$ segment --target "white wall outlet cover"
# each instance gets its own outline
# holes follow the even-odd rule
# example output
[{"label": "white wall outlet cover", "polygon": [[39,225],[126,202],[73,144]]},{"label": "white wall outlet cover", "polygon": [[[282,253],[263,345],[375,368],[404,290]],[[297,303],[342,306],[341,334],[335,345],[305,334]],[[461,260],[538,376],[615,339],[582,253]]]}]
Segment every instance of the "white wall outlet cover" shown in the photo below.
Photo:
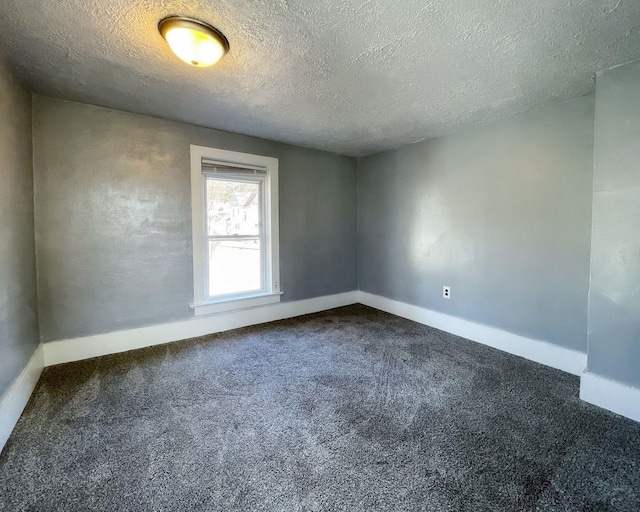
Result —
[{"label": "white wall outlet cover", "polygon": [[450,299],[451,295],[451,290],[449,286],[444,286],[443,289],[443,298],[448,299]]}]

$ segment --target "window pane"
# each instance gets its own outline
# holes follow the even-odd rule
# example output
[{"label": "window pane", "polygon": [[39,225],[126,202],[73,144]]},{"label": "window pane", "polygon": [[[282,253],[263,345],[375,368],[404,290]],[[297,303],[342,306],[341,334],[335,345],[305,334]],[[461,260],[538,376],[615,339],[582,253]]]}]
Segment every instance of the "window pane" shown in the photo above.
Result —
[{"label": "window pane", "polygon": [[207,210],[208,232],[209,236],[240,235],[258,235],[260,223],[260,183],[235,182],[211,178],[207,178]]},{"label": "window pane", "polygon": [[259,240],[209,240],[209,296],[214,296],[253,291],[258,291],[262,288],[261,269],[261,253]]}]

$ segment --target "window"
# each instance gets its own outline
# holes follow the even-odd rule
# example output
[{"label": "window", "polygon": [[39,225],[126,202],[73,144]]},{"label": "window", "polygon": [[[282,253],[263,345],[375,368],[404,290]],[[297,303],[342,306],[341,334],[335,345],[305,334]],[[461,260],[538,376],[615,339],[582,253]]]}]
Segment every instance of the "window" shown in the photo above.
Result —
[{"label": "window", "polygon": [[193,228],[194,302],[192,306],[197,316],[280,302],[278,247],[278,159],[192,145],[191,151],[192,218]]}]

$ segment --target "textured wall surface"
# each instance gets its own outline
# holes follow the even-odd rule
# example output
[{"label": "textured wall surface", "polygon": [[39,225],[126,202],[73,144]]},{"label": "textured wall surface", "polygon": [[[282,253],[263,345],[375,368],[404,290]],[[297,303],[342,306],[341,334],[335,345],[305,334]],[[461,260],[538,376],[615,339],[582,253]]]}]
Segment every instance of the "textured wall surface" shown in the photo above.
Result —
[{"label": "textured wall surface", "polygon": [[[408,0],[396,1],[374,0],[153,0],[3,0],[0,4],[0,32],[11,47],[13,60],[36,92],[276,140],[354,155],[370,154],[429,137],[451,133],[469,124],[500,118],[593,92],[595,72],[640,57],[640,2],[636,0]],[[230,40],[231,52],[213,68],[195,69],[176,59],[155,28],[160,19],[173,14],[196,16],[220,28]]]},{"label": "textured wall surface", "polygon": [[281,282],[284,292],[283,301],[297,300],[357,289],[356,252],[356,162],[352,158],[78,103],[34,96],[34,147],[40,319],[42,339],[48,341],[192,317],[188,304],[193,300],[190,193],[189,144],[194,144],[279,157]]},{"label": "textured wall surface", "polygon": [[0,58],[0,398],[25,366],[39,343],[37,308],[34,234],[31,117],[31,95],[18,83],[8,68]]},{"label": "textured wall surface", "polygon": [[596,102],[595,167],[593,189],[593,217],[591,279],[589,302],[589,340],[588,371],[640,388],[640,85],[640,60],[599,74],[597,79]]},{"label": "textured wall surface", "polygon": [[[478,127],[468,131],[364,158],[359,160],[359,289],[582,351],[586,351],[587,300],[589,272],[594,105],[594,96],[587,96],[545,109]],[[452,299],[442,299],[442,286],[452,286]]]}]

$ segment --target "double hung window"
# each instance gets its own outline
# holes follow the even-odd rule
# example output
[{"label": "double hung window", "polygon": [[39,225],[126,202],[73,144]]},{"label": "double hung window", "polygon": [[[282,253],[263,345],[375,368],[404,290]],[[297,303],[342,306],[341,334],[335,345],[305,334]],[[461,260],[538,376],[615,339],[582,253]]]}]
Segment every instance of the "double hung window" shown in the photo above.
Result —
[{"label": "double hung window", "polygon": [[192,184],[192,209],[194,252],[194,308],[196,315],[214,313],[278,302],[280,297],[278,256],[277,159],[198,146],[191,146]]}]

